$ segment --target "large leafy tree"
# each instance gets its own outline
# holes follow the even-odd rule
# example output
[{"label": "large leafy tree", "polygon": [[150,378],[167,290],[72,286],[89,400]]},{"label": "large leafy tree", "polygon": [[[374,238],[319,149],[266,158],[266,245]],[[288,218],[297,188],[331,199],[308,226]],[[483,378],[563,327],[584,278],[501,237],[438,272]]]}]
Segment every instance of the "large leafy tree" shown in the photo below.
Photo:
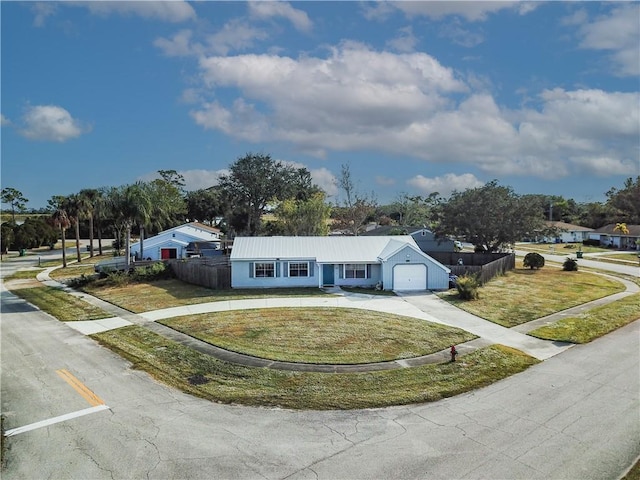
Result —
[{"label": "large leafy tree", "polygon": [[11,210],[12,214],[12,220],[15,225],[16,222],[15,217],[16,211],[20,213],[24,211],[28,201],[19,190],[14,188],[8,187],[1,190],[0,196],[2,203],[6,203],[10,205]]},{"label": "large leafy tree", "polygon": [[439,224],[436,230],[437,235],[462,238],[474,244],[477,250],[495,252],[508,245],[527,237],[531,237],[543,230],[544,219],[541,213],[541,204],[516,195],[510,187],[501,186],[494,180],[481,187],[466,190],[462,192],[454,192],[446,203],[441,204]]},{"label": "large leafy tree", "polygon": [[13,244],[14,240],[14,228],[15,224],[11,224],[7,222],[1,224],[0,229],[0,259],[3,254],[8,253],[9,247]]},{"label": "large leafy tree", "polygon": [[623,222],[629,225],[636,225],[640,224],[640,176],[637,176],[635,180],[630,177],[624,182],[624,186],[620,189],[612,188],[606,193],[607,199],[607,205],[611,210],[611,216],[609,219],[610,223],[618,223]]},{"label": "large leafy tree", "polygon": [[389,215],[401,226],[426,226],[432,228],[434,224],[435,209],[441,200],[439,193],[435,192],[425,197],[419,196],[412,196],[406,193],[401,193],[392,205],[392,210]]},{"label": "large leafy tree", "polygon": [[216,219],[222,216],[224,212],[224,207],[218,191],[213,187],[191,191],[186,194],[187,216],[190,220],[196,220],[213,226]]},{"label": "large leafy tree", "polygon": [[187,206],[182,188],[182,183],[178,180],[168,177],[154,180],[144,186],[151,201],[151,214],[148,223],[142,226],[153,228],[159,231],[168,226],[174,226],[184,221],[185,215],[187,212]]},{"label": "large leafy tree", "polygon": [[330,217],[331,207],[325,201],[325,194],[322,192],[318,192],[306,199],[295,199],[293,198],[282,201],[275,210],[275,214],[281,227],[281,232],[284,235],[301,236],[320,236],[327,235],[329,230],[328,221]]},{"label": "large leafy tree", "polygon": [[270,155],[249,153],[235,161],[229,168],[229,174],[221,176],[219,180],[219,188],[224,201],[231,206],[230,216],[238,220],[243,218],[247,221],[239,228],[249,235],[258,235],[261,230],[261,218],[268,206],[279,200],[306,195],[306,187],[311,188],[310,181],[310,174],[304,169],[298,169],[294,167],[272,159]]}]

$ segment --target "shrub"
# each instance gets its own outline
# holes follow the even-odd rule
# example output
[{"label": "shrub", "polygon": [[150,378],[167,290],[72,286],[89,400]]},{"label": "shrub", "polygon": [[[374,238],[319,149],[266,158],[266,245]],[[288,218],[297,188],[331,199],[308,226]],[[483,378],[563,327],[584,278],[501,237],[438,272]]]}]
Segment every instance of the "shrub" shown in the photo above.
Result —
[{"label": "shrub", "polygon": [[571,258],[568,258],[564,261],[563,266],[563,270],[566,271],[577,271],[578,269],[578,264],[576,260]]},{"label": "shrub", "polygon": [[131,276],[133,280],[140,281],[149,281],[170,278],[173,276],[173,272],[171,268],[166,265],[162,262],[156,262],[144,267],[139,267],[134,270]]},{"label": "shrub", "polygon": [[535,269],[543,267],[545,263],[544,257],[538,253],[534,252],[530,252],[525,255],[523,263],[524,267],[528,267],[531,269]]},{"label": "shrub", "polygon": [[479,298],[479,290],[480,284],[476,276],[466,275],[458,278],[456,284],[456,288],[458,292],[460,298],[464,300],[473,300]]},{"label": "shrub", "polygon": [[76,289],[80,289],[85,286],[95,281],[97,276],[92,275],[88,275],[82,274],[81,276],[70,279],[65,282],[69,287]]}]

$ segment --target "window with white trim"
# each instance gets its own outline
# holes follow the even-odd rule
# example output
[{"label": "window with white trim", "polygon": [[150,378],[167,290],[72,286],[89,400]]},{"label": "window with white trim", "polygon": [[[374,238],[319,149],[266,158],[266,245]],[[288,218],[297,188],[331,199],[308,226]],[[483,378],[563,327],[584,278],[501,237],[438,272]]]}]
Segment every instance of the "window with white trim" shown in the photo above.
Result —
[{"label": "window with white trim", "polygon": [[367,271],[366,264],[344,264],[344,278],[367,278]]},{"label": "window with white trim", "polygon": [[309,277],[309,262],[289,262],[289,277]]},{"label": "window with white trim", "polygon": [[275,277],[275,262],[266,262],[260,263],[256,262],[254,265],[254,276],[257,278]]}]

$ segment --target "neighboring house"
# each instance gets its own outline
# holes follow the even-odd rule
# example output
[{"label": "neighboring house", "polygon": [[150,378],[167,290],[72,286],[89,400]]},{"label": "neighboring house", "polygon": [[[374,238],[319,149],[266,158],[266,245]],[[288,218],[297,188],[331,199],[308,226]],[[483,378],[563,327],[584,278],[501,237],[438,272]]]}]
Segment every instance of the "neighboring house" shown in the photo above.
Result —
[{"label": "neighboring house", "polygon": [[589,236],[591,240],[599,240],[601,245],[607,247],[613,247],[628,250],[640,250],[640,246],[636,242],[640,241],[640,225],[627,225],[628,233],[623,233],[619,230],[615,230],[616,224],[610,224],[589,232]]},{"label": "neighboring house", "polygon": [[[143,240],[143,248],[142,257],[140,254],[140,242],[132,244],[130,248],[131,255],[138,259],[162,260],[176,258],[184,258],[195,255],[203,255],[203,251],[211,252],[212,247],[219,249],[220,245],[221,232],[217,229],[198,222],[192,222],[163,231],[156,235]],[[207,248],[198,248],[203,246]]]},{"label": "neighboring house", "polygon": [[557,235],[553,237],[543,237],[537,240],[540,242],[553,243],[570,243],[581,242],[588,239],[590,233],[593,229],[558,221],[546,221],[545,223],[547,227],[552,227],[557,229],[558,231]]},{"label": "neighboring house", "polygon": [[426,253],[433,252],[451,252],[456,250],[455,242],[447,238],[437,238],[435,234],[430,230],[424,227],[394,226],[381,226],[374,229],[371,229],[362,234],[362,236],[395,236],[399,233],[409,235],[414,239],[420,250]]},{"label": "neighboring house", "polygon": [[230,259],[232,276],[231,288],[306,287],[348,286],[373,287],[379,286],[385,290],[448,290],[450,269],[435,260],[420,250],[412,236],[300,236],[296,237],[235,237]]}]

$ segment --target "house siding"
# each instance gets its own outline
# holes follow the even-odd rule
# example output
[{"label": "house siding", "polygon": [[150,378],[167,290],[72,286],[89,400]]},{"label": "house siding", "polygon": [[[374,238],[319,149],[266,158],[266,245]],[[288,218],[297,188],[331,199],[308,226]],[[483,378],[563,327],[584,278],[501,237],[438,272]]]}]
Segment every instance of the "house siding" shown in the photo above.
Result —
[{"label": "house siding", "polygon": [[334,278],[336,286],[359,287],[374,287],[378,282],[382,281],[382,268],[380,264],[371,264],[367,264],[367,270],[369,274],[369,278],[344,278],[344,264],[339,264],[334,266]]},{"label": "house siding", "polygon": [[388,258],[385,263],[383,285],[384,290],[394,290],[393,279],[393,270],[396,265],[421,264],[426,265],[427,275],[427,288],[431,290],[443,290],[448,289],[449,281],[448,270],[442,268],[442,266],[429,257],[427,257],[407,246]]},{"label": "house siding", "polygon": [[262,263],[275,262],[276,277],[252,277],[253,266],[256,261],[245,261],[236,260],[231,262],[232,266],[231,284],[232,288],[269,288],[292,287],[319,287],[319,272],[318,265],[312,260],[295,260],[296,262],[309,261],[309,271],[311,275],[307,277],[288,277],[288,265],[289,261],[263,260],[262,259],[257,262]]},{"label": "house siding", "polygon": [[[408,263],[425,265],[427,270],[426,284],[428,289],[448,289],[448,274],[450,270],[420,250],[411,236],[393,236],[391,237],[353,237],[343,238],[321,237],[239,237],[235,239],[230,259],[232,270],[232,288],[314,287],[320,287],[324,285],[374,287],[381,281],[385,290],[393,290],[393,271],[395,265],[404,265]],[[290,277],[286,275],[288,262],[309,261],[313,274],[307,277]],[[367,264],[367,278],[344,278],[344,264]],[[252,266],[256,262],[275,262],[274,276],[254,278]],[[325,268],[334,275],[326,282],[323,274]]]},{"label": "house siding", "polygon": [[[161,259],[160,252],[162,248],[177,248],[177,258],[185,258],[187,253],[186,248],[190,242],[199,241],[219,242],[219,233],[203,227],[199,227],[198,224],[186,224],[181,226],[166,230],[152,237],[144,238],[143,244],[144,248],[141,258],[146,259],[157,260]],[[140,257],[140,242],[136,242],[130,246],[131,255]]]}]

